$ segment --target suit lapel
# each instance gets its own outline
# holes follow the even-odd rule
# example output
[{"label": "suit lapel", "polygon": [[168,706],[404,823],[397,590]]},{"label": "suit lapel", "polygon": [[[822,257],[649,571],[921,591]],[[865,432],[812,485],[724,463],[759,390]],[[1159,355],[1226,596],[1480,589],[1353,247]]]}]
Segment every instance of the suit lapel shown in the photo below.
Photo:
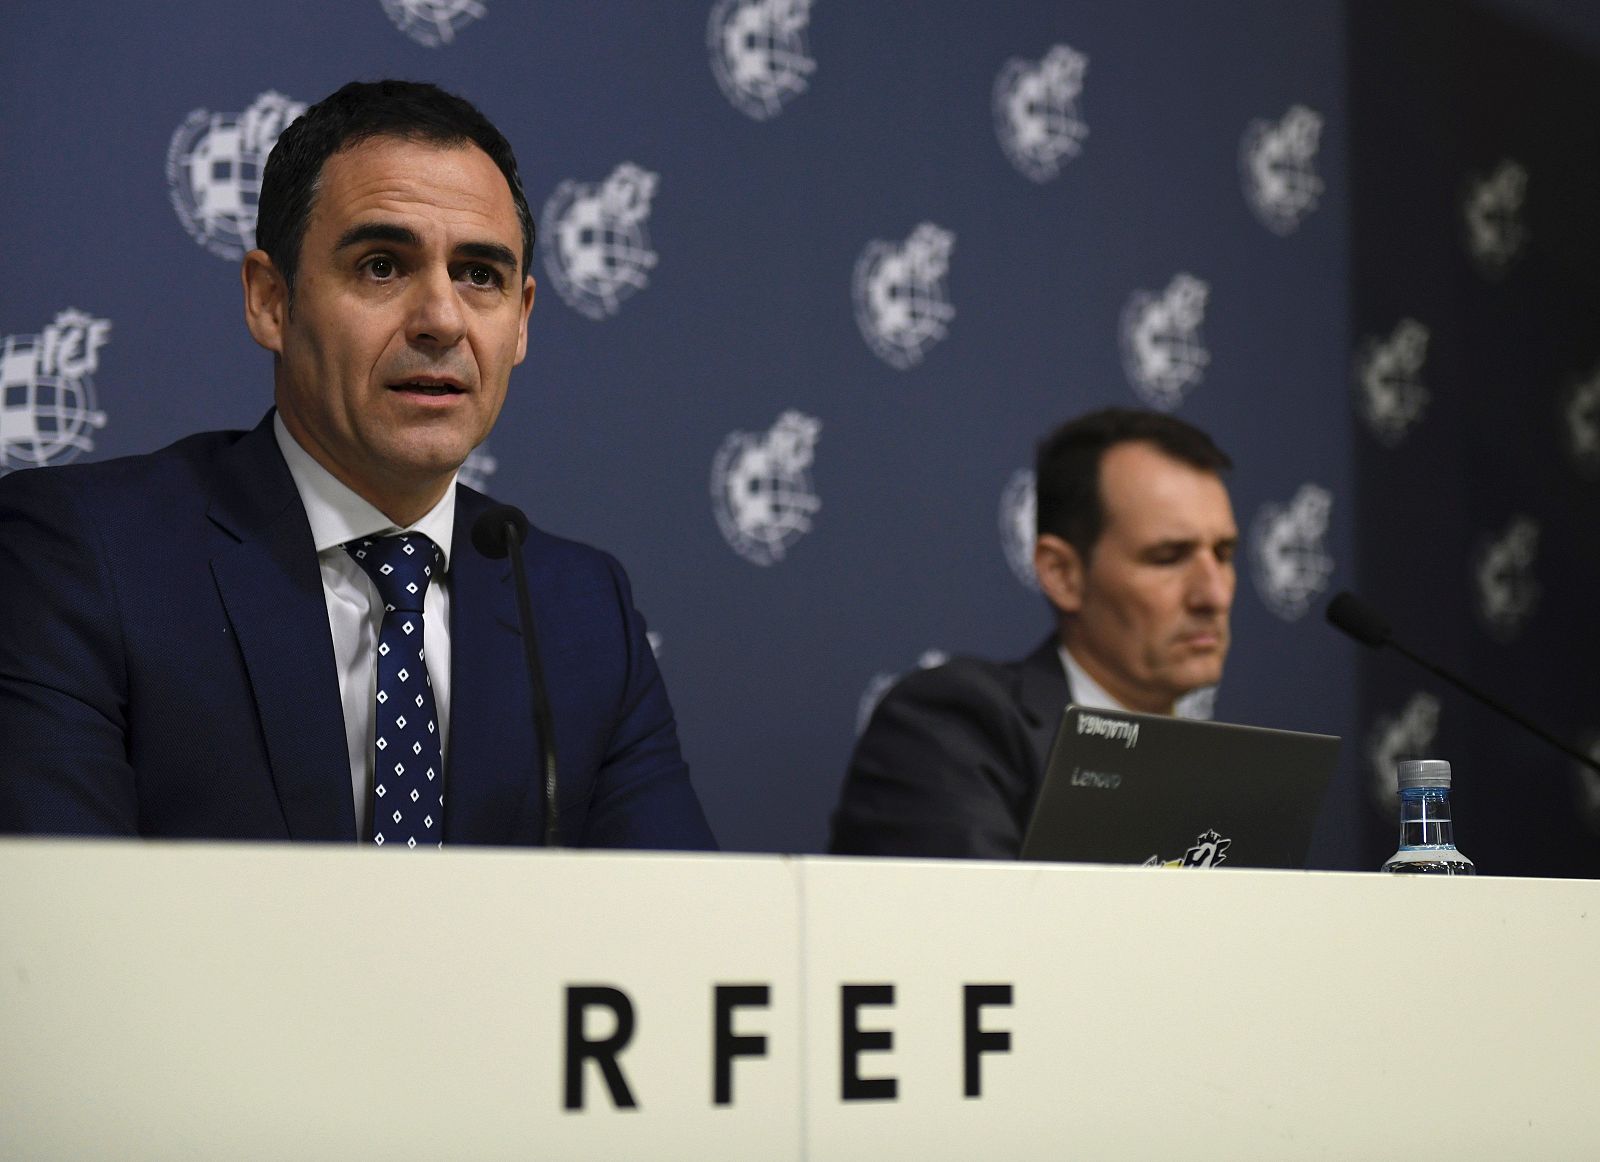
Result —
[{"label": "suit lapel", "polygon": [[223,454],[208,514],[214,523],[238,540],[212,557],[212,572],[247,669],[277,795],[291,840],[356,840],[342,707],[319,566],[307,518],[274,436],[269,418]]},{"label": "suit lapel", "polygon": [[532,811],[542,820],[542,801],[535,793],[533,727],[510,563],[486,559],[471,545],[471,525],[485,501],[459,485],[450,565],[452,666],[449,753],[446,758],[445,843],[511,843]]},{"label": "suit lapel", "polygon": [[1053,636],[1022,661],[1019,670],[1018,699],[1041,769],[1049,754],[1061,720],[1062,712],[1071,699],[1071,691],[1060,659],[1057,640]]}]

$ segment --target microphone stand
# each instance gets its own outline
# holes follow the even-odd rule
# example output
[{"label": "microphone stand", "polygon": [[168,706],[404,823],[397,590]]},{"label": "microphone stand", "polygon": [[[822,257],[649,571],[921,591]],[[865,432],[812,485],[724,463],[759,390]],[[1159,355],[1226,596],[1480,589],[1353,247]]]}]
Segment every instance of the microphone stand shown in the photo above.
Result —
[{"label": "microphone stand", "polygon": [[552,718],[542,666],[540,662],[525,566],[520,550],[522,537],[516,522],[508,518],[501,527],[513,571],[526,658],[531,681],[534,723],[541,742],[545,807],[544,846],[559,847],[559,811],[557,799],[557,771]]}]

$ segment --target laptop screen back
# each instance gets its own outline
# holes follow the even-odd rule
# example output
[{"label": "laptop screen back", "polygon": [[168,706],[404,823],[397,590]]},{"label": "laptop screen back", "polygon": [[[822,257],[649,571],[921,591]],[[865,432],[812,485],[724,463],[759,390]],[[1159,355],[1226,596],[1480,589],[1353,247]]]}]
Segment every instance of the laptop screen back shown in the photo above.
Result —
[{"label": "laptop screen back", "polygon": [[1138,714],[1085,709],[1072,704],[1065,709],[1021,854],[1022,859],[1202,867],[1303,868],[1318,807],[1334,768],[1340,740],[1332,736]]}]

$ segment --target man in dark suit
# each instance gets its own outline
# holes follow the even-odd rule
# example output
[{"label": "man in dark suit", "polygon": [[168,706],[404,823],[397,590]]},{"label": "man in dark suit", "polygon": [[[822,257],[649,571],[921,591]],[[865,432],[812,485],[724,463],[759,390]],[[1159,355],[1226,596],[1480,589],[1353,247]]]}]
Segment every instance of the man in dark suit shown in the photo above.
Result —
[{"label": "man in dark suit", "polygon": [[[351,84],[312,108],[281,136],[264,172],[256,240],[241,269],[249,332],[274,355],[275,408],[254,431],[199,434],[149,456],[17,473],[0,481],[0,831],[82,835],[347,841],[402,846],[537,843],[544,828],[543,778],[509,561],[490,561],[471,547],[472,524],[493,502],[456,481],[457,469],[492,427],[526,347],[533,223],[508,142],[472,105],[426,84]],[[523,547],[549,689],[559,770],[561,839],[575,846],[707,848],[714,844],[679,751],[672,712],[621,566],[604,553],[533,530]]]},{"label": "man in dark suit", "polygon": [[1204,432],[1166,414],[1111,408],[1068,422],[1040,443],[1036,464],[1037,532],[1033,564],[1042,590],[1056,613],[1055,631],[1021,661],[1000,663],[964,658],[908,676],[884,696],[857,745],[833,822],[831,850],[843,854],[1015,858],[1020,849],[1062,710],[1068,704],[1170,715],[1184,694],[1219,682],[1227,651],[1237,529],[1221,474],[1232,464]]}]

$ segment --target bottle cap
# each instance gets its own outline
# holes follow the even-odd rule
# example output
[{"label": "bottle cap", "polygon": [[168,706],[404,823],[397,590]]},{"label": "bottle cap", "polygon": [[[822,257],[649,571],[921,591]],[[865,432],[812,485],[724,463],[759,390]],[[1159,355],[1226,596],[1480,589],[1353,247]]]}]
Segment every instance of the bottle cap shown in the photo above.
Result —
[{"label": "bottle cap", "polygon": [[1405,760],[1398,763],[1398,786],[1401,791],[1416,788],[1449,788],[1451,784],[1451,767],[1448,761],[1433,759]]}]

